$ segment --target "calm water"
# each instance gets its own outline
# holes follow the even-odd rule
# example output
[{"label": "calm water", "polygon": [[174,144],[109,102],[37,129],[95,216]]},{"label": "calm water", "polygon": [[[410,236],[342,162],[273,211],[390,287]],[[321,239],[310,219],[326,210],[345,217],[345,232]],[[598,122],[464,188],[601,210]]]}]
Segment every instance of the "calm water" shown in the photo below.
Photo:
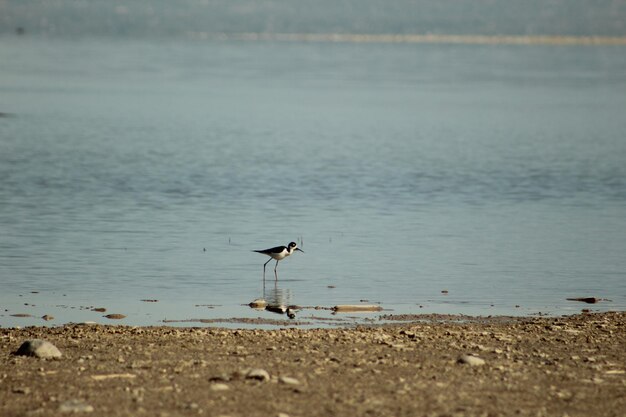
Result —
[{"label": "calm water", "polygon": [[[626,72],[624,47],[483,46],[243,42],[49,41],[5,37],[0,40],[0,111],[9,115],[0,119],[0,326],[42,324],[41,314],[55,315],[54,324],[86,320],[107,321],[89,307],[106,307],[108,312],[127,314],[124,324],[158,324],[164,319],[244,317],[282,318],[241,305],[263,295],[262,266],[266,258],[251,251],[299,240],[304,251],[279,264],[279,285],[268,279],[265,297],[281,296],[298,305],[326,306],[370,300],[396,313],[535,314],[573,314],[588,306],[565,298],[593,296],[612,300],[590,306],[597,310],[626,310]],[[11,317],[17,313],[32,314],[35,318]],[[301,317],[320,314],[304,310]]]}]

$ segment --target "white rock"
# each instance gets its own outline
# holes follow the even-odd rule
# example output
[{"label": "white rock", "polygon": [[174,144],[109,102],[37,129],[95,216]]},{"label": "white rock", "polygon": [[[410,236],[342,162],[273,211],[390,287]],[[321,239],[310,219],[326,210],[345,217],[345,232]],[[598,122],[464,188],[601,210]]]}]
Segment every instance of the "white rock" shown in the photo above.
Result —
[{"label": "white rock", "polygon": [[280,378],[279,376],[279,382],[284,384],[291,385],[299,385],[300,383],[298,380],[292,377],[285,376],[281,376]]},{"label": "white rock", "polygon": [[251,308],[260,309],[265,309],[266,305],[267,307],[267,302],[265,299],[259,298],[261,299],[256,299],[249,303],[249,305]]},{"label": "white rock", "polygon": [[213,391],[225,391],[230,389],[230,388],[227,384],[221,383],[215,383],[211,385],[210,388]]},{"label": "white rock", "polygon": [[51,343],[47,341],[39,339],[34,339],[30,340],[26,340],[19,348],[15,353],[15,355],[28,356],[34,356],[40,358],[60,358],[62,355],[58,348]]},{"label": "white rock", "polygon": [[467,364],[471,366],[481,366],[486,364],[485,360],[481,358],[475,356],[467,355],[463,355],[458,359],[457,363]]},{"label": "white rock", "polygon": [[74,400],[69,400],[62,403],[59,407],[59,411],[63,413],[89,413],[94,411],[94,407],[90,405],[81,400],[73,399]]},{"label": "white rock", "polygon": [[262,369],[252,369],[247,372],[246,377],[248,379],[256,379],[262,381],[267,381],[271,378],[268,372]]}]

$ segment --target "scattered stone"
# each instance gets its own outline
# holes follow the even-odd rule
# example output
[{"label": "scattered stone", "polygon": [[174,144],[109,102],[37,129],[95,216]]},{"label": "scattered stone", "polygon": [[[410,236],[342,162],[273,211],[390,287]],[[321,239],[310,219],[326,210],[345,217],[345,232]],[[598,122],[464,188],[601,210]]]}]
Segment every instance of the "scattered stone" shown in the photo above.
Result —
[{"label": "scattered stone", "polygon": [[267,305],[265,308],[265,310],[276,313],[281,314],[283,314],[287,312],[287,307],[283,305]]},{"label": "scattered stone", "polygon": [[81,400],[75,399],[69,400],[64,402],[59,405],[59,411],[63,413],[89,413],[94,411],[94,407],[90,405]]},{"label": "scattered stone", "polygon": [[[0,328],[0,343],[6,353],[15,351],[26,339],[41,339],[60,344],[63,349],[62,361],[55,362],[19,356],[11,356],[0,362],[0,414],[10,416],[37,414],[76,417],[113,414],[173,417],[181,414],[246,416],[263,409],[267,417],[276,417],[280,411],[294,417],[306,409],[331,414],[353,409],[355,414],[374,414],[387,417],[396,414],[461,416],[477,410],[494,416],[512,414],[545,415],[547,410],[583,410],[591,404],[596,415],[610,415],[622,405],[625,376],[626,312],[542,317],[479,317],[426,314],[401,317],[412,322],[356,326],[329,323],[328,328],[301,329],[227,328],[208,326],[179,327],[169,326],[142,327],[120,326],[118,321],[92,328],[75,323],[53,328],[39,321],[40,325],[22,329]],[[59,405],[74,398],[93,406],[93,412],[77,414],[59,412]],[[486,361],[482,367],[456,363],[464,353]],[[250,368],[262,368],[268,372],[270,379],[246,380]],[[432,389],[429,402],[416,402],[415,397]],[[320,398],[330,393],[330,405],[320,403]],[[197,410],[184,411],[194,400],[199,406]],[[335,315],[344,320],[362,313]],[[458,384],[470,376],[475,384]],[[289,378],[299,379],[300,385],[291,384]],[[101,321],[103,314],[90,315]],[[117,363],[120,356],[127,362]],[[138,377],[125,377],[127,372]],[[364,313],[377,316],[383,313]]]},{"label": "scattered stone", "polygon": [[267,305],[267,304],[266,300],[261,298],[262,299],[256,299],[249,303],[249,305],[251,308],[260,309],[265,309]]},{"label": "scattered stone", "polygon": [[600,301],[609,301],[607,300],[601,299],[594,297],[581,297],[577,298],[567,298],[567,300],[572,301],[576,301],[583,302],[587,303],[592,304],[596,303]]},{"label": "scattered stone", "polygon": [[18,394],[23,394],[27,395],[30,394],[31,391],[29,387],[17,387],[12,389],[12,392]]},{"label": "scattered stone", "polygon": [[143,300],[139,300],[143,302],[147,302],[154,303],[159,301],[156,299],[141,299]]},{"label": "scattered stone", "polygon": [[257,368],[255,369],[251,369],[245,374],[246,379],[255,379],[261,381],[267,381],[271,378],[270,377],[269,373],[263,369]]},{"label": "scattered stone", "polygon": [[199,405],[198,404],[194,402],[190,402],[190,403],[185,404],[184,408],[188,410],[197,410],[199,409]]},{"label": "scattered stone", "polygon": [[468,355],[462,355],[458,360],[457,362],[462,364],[466,364],[472,366],[481,366],[486,364],[485,360],[476,356]]},{"label": "scattered stone", "polygon": [[10,316],[15,317],[23,318],[32,317],[32,315],[24,313],[17,313]]},{"label": "scattered stone", "polygon": [[26,340],[18,349],[14,354],[20,356],[34,356],[40,358],[60,358],[62,355],[58,348],[50,342],[44,340],[38,339],[33,339],[31,340]]},{"label": "scattered stone", "polygon": [[231,380],[231,376],[230,376],[227,374],[220,374],[222,375],[217,375],[209,378],[209,381],[214,382],[227,382]]},{"label": "scattered stone", "polygon": [[118,314],[114,313],[116,314],[109,314],[104,316],[105,318],[117,320],[126,318],[126,316],[122,314]]},{"label": "scattered stone", "polygon": [[210,389],[213,391],[225,391],[230,389],[230,388],[227,384],[223,383],[215,383],[210,385]]},{"label": "scattered stone", "polygon": [[47,314],[41,317],[41,318],[46,321],[49,321],[54,320],[54,317],[50,315],[47,315]]},{"label": "scattered stone", "polygon": [[281,376],[278,381],[281,383],[288,385],[298,385],[300,384],[299,380],[296,379],[292,377],[285,376]]},{"label": "scattered stone", "polygon": [[99,312],[106,312],[106,308],[101,307],[99,308],[93,308],[92,311]]}]

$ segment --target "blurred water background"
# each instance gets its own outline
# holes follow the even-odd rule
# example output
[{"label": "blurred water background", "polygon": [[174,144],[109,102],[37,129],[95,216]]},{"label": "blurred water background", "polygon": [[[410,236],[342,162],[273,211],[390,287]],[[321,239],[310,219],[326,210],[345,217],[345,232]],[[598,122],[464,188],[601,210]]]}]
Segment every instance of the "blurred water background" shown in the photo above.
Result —
[{"label": "blurred water background", "polygon": [[[166,319],[255,317],[280,318],[272,313],[252,310],[244,305],[259,296],[305,306],[378,303],[390,313],[437,313],[487,315],[573,314],[586,307],[594,311],[626,309],[626,45],[607,42],[498,42],[497,36],[625,37],[626,1],[541,1],[231,1],[5,1],[0,2],[0,326],[43,324],[43,313],[56,317],[48,325],[90,320],[109,323],[93,306],[128,316],[117,323],[157,325]],[[264,256],[251,252],[295,240],[305,250],[278,264],[279,282],[261,280]],[[457,35],[469,42],[364,41],[363,34],[414,34]],[[565,300],[574,296],[608,299],[592,306]],[[472,41],[474,35],[487,36],[495,42]],[[306,34],[323,35],[315,41],[306,41]],[[284,41],[277,34],[299,35]]]}]

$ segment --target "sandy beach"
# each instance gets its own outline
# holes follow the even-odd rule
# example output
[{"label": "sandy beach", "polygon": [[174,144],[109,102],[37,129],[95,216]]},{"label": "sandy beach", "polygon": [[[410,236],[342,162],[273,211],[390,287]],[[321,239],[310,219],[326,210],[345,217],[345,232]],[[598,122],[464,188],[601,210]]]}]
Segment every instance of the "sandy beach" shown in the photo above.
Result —
[{"label": "sandy beach", "polygon": [[[597,313],[554,318],[474,318],[455,316],[407,316],[410,322],[344,329],[319,329],[235,330],[206,327],[138,327],[91,325],[69,325],[51,328],[0,329],[0,415],[4,417],[39,415],[79,414],[110,416],[382,416],[625,416],[626,408],[626,313]],[[61,358],[49,359],[14,354],[25,340],[42,339],[52,343],[61,351]]]}]

